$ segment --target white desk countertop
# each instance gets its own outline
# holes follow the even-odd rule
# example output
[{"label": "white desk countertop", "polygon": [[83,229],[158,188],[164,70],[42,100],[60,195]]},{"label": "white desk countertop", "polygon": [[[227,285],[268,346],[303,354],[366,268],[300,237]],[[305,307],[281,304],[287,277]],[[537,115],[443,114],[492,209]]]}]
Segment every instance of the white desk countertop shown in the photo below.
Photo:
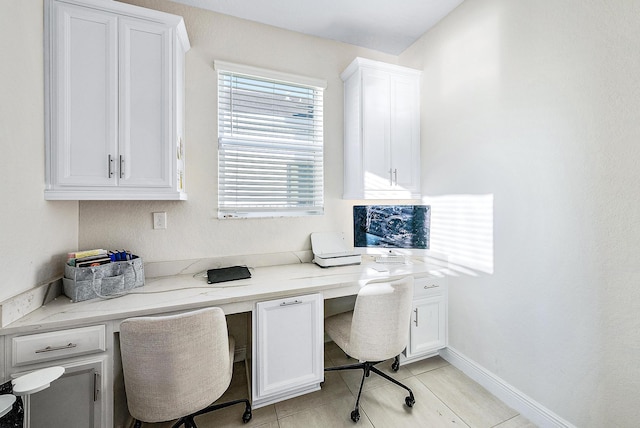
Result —
[{"label": "white desk countertop", "polygon": [[356,265],[322,268],[312,263],[303,263],[251,268],[252,278],[208,285],[206,279],[189,274],[147,278],[143,287],[136,288],[129,294],[116,298],[103,300],[98,298],[76,303],[63,295],[1,329],[0,335],[34,332],[123,319],[129,317],[181,311],[211,306],[219,306],[228,314],[252,311],[255,302],[318,292],[322,292],[325,299],[356,294],[361,286],[370,281],[390,279],[411,275],[418,277],[437,274],[443,267],[429,263],[424,259],[412,259],[411,263],[379,265],[369,261]]}]

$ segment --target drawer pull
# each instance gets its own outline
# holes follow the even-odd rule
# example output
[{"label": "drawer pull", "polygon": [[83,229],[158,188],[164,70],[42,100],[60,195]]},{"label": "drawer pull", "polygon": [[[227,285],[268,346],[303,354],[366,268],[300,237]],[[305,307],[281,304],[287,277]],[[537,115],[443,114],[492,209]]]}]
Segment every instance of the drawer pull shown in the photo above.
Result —
[{"label": "drawer pull", "polygon": [[424,289],[429,289],[436,288],[440,287],[436,284],[432,284],[434,285],[426,285],[425,284]]},{"label": "drawer pull", "polygon": [[281,303],[280,306],[286,306],[298,304],[302,304],[304,302],[300,300],[295,299],[297,300],[287,302],[286,301]]},{"label": "drawer pull", "polygon": [[71,343],[71,342],[66,345],[58,346],[54,347],[50,346],[48,346],[42,349],[36,350],[35,352],[36,354],[54,351],[67,349],[71,349],[77,347],[77,344]]}]

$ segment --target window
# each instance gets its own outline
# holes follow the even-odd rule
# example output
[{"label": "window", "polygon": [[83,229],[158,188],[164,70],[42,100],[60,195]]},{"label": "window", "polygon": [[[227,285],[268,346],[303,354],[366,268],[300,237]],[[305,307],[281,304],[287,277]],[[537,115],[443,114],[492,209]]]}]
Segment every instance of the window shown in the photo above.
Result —
[{"label": "window", "polygon": [[324,82],[312,79],[216,61],[215,67],[218,73],[218,218],[247,217],[266,217],[323,214],[323,89],[327,86]]}]

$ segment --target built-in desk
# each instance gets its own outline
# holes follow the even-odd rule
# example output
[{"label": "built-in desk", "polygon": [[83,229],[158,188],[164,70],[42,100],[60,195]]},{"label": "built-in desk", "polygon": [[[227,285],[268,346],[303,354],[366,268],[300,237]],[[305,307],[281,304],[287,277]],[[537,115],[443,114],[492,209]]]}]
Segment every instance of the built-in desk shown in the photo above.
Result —
[{"label": "built-in desk", "polygon": [[[226,314],[251,313],[253,321],[253,346],[247,357],[253,356],[254,378],[256,377],[255,368],[263,369],[268,366],[256,352],[256,339],[261,334],[260,326],[256,326],[257,310],[268,310],[268,303],[281,300],[286,304],[287,299],[312,296],[320,303],[318,325],[308,327],[322,332],[322,301],[356,294],[363,285],[370,281],[394,279],[410,275],[417,279],[416,288],[422,298],[440,285],[424,282],[438,279],[442,268],[423,259],[413,259],[410,264],[392,265],[378,265],[367,259],[361,265],[321,268],[311,263],[301,263],[250,268],[253,278],[211,285],[207,284],[205,278],[192,273],[168,276],[146,278],[145,285],[124,296],[106,300],[96,299],[72,304],[66,296],[60,296],[53,301],[5,327],[0,330],[0,347],[4,347],[4,362],[2,366],[5,376],[55,364],[83,370],[93,367],[94,394],[99,399],[93,403],[94,425],[102,427],[122,426],[121,418],[114,418],[114,389],[119,392],[122,386],[117,335],[121,321],[127,317],[170,313],[214,306],[221,307]],[[290,397],[290,393],[278,391],[270,395],[268,386],[266,396],[256,399],[256,386],[254,381],[253,404],[259,406]],[[48,345],[53,350],[38,354],[37,361],[21,355],[16,344],[26,343],[35,348],[45,349]],[[297,385],[290,390],[295,396],[318,388],[321,377],[306,386]],[[446,302],[446,287],[440,287],[440,293],[442,302]],[[441,336],[440,347],[446,345],[446,338]],[[322,365],[322,346],[320,341],[319,358]],[[440,320],[446,320],[446,313],[439,313]],[[277,315],[276,321],[287,323]],[[408,354],[415,360],[416,352]],[[321,333],[317,340],[323,341]]]}]

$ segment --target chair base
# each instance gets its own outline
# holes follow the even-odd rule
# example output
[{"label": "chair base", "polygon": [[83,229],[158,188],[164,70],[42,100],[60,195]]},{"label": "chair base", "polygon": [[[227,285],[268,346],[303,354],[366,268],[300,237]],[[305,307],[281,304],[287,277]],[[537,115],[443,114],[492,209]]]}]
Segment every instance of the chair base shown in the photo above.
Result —
[{"label": "chair base", "polygon": [[[360,419],[359,403],[365,379],[372,372],[397,385],[406,390],[409,394],[405,399],[405,404],[409,407],[413,407],[415,400],[414,396],[410,388],[376,368],[375,366],[383,361],[367,362],[358,363],[342,366],[325,368],[324,371],[337,371],[357,369],[363,369],[363,374],[355,405],[355,407],[350,416],[354,423]],[[392,366],[393,371],[397,371],[399,367],[399,358],[396,357]]]},{"label": "chair base", "polygon": [[[251,406],[248,399],[239,399],[233,401],[217,404],[213,404],[199,411],[181,418],[176,421],[172,428],[177,428],[181,426],[185,428],[197,428],[194,419],[197,416],[237,404],[244,403],[245,405],[245,410],[242,417],[243,422],[246,423],[250,421],[252,417],[252,413]],[[134,424],[134,428],[142,428],[142,422],[136,419]]]}]

